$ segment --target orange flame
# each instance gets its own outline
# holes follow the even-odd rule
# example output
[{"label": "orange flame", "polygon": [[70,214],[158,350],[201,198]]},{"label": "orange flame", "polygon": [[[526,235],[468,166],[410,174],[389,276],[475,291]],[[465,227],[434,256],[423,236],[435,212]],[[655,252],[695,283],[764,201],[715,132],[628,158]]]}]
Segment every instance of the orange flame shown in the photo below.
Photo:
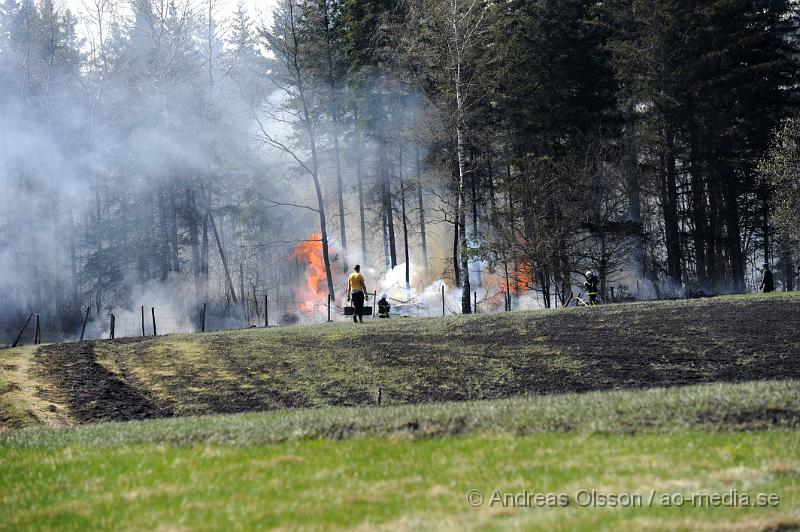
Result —
[{"label": "orange flame", "polygon": [[297,290],[297,296],[302,311],[308,314],[313,312],[315,304],[323,304],[327,302],[327,279],[322,250],[321,236],[319,232],[310,235],[307,239],[296,246],[289,258],[291,260],[305,261],[307,265],[306,272],[306,286],[300,286]]},{"label": "orange flame", "polygon": [[518,264],[516,272],[513,273],[511,279],[511,292],[515,295],[519,295],[532,289],[534,285],[534,279],[533,270],[527,261],[524,261]]}]

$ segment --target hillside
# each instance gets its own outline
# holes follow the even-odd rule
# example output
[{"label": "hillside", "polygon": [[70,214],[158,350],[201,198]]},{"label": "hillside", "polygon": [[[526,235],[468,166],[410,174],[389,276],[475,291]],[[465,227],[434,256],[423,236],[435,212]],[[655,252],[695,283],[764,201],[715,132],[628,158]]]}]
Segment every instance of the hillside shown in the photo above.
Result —
[{"label": "hillside", "polygon": [[[797,449],[800,420],[800,386],[794,381],[699,385],[662,389],[562,394],[504,400],[381,407],[326,408],[215,416],[188,417],[125,423],[100,423],[62,429],[50,428],[0,433],[0,506],[5,525],[14,529],[105,530],[154,529],[259,529],[270,528],[402,530],[412,529],[663,530],[796,530],[798,526],[800,466]],[[778,505],[742,507],[672,506],[663,497],[726,494],[733,490],[753,497],[767,493],[779,498]],[[495,488],[508,493],[564,493],[565,507],[507,507],[489,502]],[[582,507],[586,488],[605,494],[629,493],[651,503],[619,507]]]},{"label": "hillside", "polygon": [[44,424],[51,425],[324,406],[374,405],[379,388],[383,405],[504,398],[527,395],[675,386],[717,382],[800,379],[800,297],[782,296],[632,304],[546,312],[525,312],[431,319],[396,319],[357,326],[346,324],[249,330],[140,339],[47,345],[0,352],[0,423],[7,428]]},{"label": "hillside", "polygon": [[[478,316],[284,328],[29,347],[0,351],[0,411],[3,427],[51,427],[0,432],[0,516],[14,529],[225,529],[286,528],[389,530],[421,529],[662,530],[683,529],[794,530],[800,527],[800,466],[797,449],[800,420],[800,344],[796,332],[800,297],[760,296]],[[565,501],[554,507],[496,504],[497,493],[516,498],[517,494],[558,494]],[[702,498],[734,493],[776,501],[738,507],[705,505]],[[589,489],[607,498],[626,494],[644,502],[612,507],[584,503]],[[379,388],[383,406],[374,406]],[[92,422],[143,419],[129,423]]]}]

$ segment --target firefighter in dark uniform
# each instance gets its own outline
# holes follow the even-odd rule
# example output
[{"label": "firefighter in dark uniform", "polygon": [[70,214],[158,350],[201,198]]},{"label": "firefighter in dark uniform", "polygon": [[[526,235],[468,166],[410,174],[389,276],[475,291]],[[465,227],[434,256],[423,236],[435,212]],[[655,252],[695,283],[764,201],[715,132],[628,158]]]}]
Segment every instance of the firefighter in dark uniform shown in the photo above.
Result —
[{"label": "firefighter in dark uniform", "polygon": [[378,317],[387,319],[391,316],[389,315],[391,306],[386,299],[385,293],[378,302]]},{"label": "firefighter in dark uniform", "polygon": [[769,293],[775,291],[773,275],[769,268],[769,264],[764,263],[764,268],[763,277],[760,286],[764,293]]},{"label": "firefighter in dark uniform", "polygon": [[589,305],[598,305],[597,300],[599,280],[597,276],[590,270],[585,273],[586,279],[584,283],[584,287],[589,297]]}]

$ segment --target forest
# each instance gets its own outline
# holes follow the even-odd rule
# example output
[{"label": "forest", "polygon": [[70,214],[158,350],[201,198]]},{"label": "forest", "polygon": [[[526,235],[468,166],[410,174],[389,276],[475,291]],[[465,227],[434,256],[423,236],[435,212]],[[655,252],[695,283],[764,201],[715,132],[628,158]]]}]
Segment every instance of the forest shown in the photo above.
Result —
[{"label": "forest", "polygon": [[40,315],[52,338],[74,337],[85,315],[101,323],[112,313],[133,321],[141,307],[193,321],[203,307],[223,325],[263,324],[268,298],[276,322],[312,315],[318,305],[345,303],[346,273],[361,263],[371,291],[389,293],[396,302],[421,304],[445,292],[456,312],[471,313],[480,305],[511,309],[527,303],[558,308],[580,289],[586,269],[597,272],[604,299],[698,296],[756,290],[767,264],[781,290],[793,290],[800,256],[800,124],[795,107],[798,101],[798,4],[783,0],[275,0],[266,14],[249,13],[242,3],[227,11],[215,0],[87,0],[76,10],[54,0],[1,0],[0,21],[0,344],[32,313]]}]

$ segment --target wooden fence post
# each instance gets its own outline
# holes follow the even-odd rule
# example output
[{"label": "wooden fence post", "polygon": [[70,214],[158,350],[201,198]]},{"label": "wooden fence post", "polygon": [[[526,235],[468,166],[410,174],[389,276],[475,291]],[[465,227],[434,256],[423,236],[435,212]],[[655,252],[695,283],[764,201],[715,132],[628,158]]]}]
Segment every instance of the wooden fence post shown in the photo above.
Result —
[{"label": "wooden fence post", "polygon": [[476,314],[478,313],[477,300],[477,291],[475,291],[474,294],[474,306],[473,304],[474,309],[474,313]]},{"label": "wooden fence post", "polygon": [[31,313],[24,324],[17,337],[12,345],[12,347],[17,347],[18,344],[28,324],[34,315]]},{"label": "wooden fence post", "polygon": [[445,316],[445,289],[443,284],[441,287],[442,307],[442,316]]},{"label": "wooden fence post", "polygon": [[142,337],[146,337],[145,326],[145,318],[144,307],[142,304],[141,309],[141,325]]},{"label": "wooden fence post", "polygon": [[153,336],[157,336],[156,320],[155,316],[154,307],[151,307],[152,320],[153,326]]},{"label": "wooden fence post", "polygon": [[327,305],[327,322],[331,322],[331,296],[332,295],[328,294]]},{"label": "wooden fence post", "polygon": [[376,291],[374,292],[373,292],[372,311],[371,317],[374,318],[375,314],[375,310],[377,301],[377,291]]},{"label": "wooden fence post", "polygon": [[90,314],[91,305],[88,305],[86,311],[81,331],[80,340],[83,341],[88,318]]},{"label": "wooden fence post", "polygon": [[34,345],[39,345],[41,342],[40,316],[41,315],[37,314],[36,313],[36,320],[34,338]]},{"label": "wooden fence post", "polygon": [[265,327],[269,327],[268,302],[268,294],[269,293],[265,292]]},{"label": "wooden fence post", "polygon": [[110,318],[110,334],[109,339],[113,340],[115,337],[115,315],[111,313]]},{"label": "wooden fence post", "polygon": [[201,322],[201,332],[205,332],[206,315],[207,305],[207,304],[208,303],[204,302],[202,307]]}]

